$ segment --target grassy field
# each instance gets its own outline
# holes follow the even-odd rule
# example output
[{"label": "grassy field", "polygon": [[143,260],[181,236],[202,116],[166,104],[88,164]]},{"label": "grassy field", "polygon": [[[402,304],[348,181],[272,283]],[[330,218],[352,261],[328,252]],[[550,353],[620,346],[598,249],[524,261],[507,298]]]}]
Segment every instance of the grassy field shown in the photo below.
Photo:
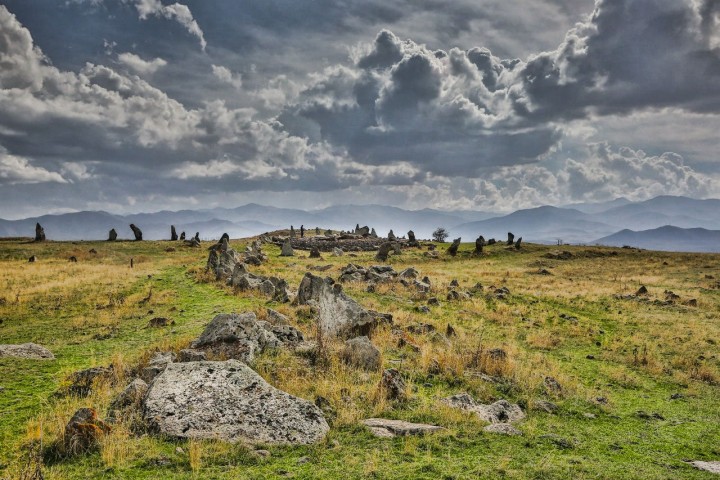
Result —
[{"label": "grassy field", "polygon": [[[441,304],[422,314],[415,309],[427,299],[397,283],[379,285],[374,293],[367,293],[363,282],[344,285],[347,292],[364,306],[393,314],[395,325],[379,328],[372,340],[382,350],[384,366],[398,368],[409,383],[410,400],[391,404],[378,394],[379,373],[367,373],[347,367],[338,360],[339,342],[328,344],[329,362],[316,366],[284,349],[261,354],[251,366],[274,386],[312,401],[318,394],[329,399],[336,413],[329,436],[319,445],[299,447],[264,447],[159,438],[130,430],[131,419],[123,419],[103,441],[96,453],[61,459],[48,453],[76,408],[89,405],[104,415],[113,396],[128,382],[124,370],[144,364],[153,351],[184,348],[217,313],[255,311],[262,318],[269,303],[262,297],[235,292],[210,280],[204,272],[207,248],[192,249],[166,242],[34,242],[0,241],[0,343],[36,342],[54,351],[56,361],[0,359],[0,478],[26,478],[40,468],[45,479],[118,478],[313,478],[464,479],[468,478],[631,479],[718,478],[687,465],[686,460],[720,460],[720,255],[666,253],[610,248],[524,245],[520,252],[492,245],[481,258],[470,256],[472,246],[464,243],[458,256],[425,257],[422,250],[411,250],[388,261],[397,270],[411,266],[430,278]],[[517,426],[524,434],[515,438],[484,432],[481,420],[443,406],[442,397],[467,391],[485,403],[504,398],[521,405],[529,415]],[[295,290],[310,265],[334,265],[326,274],[336,278],[345,264],[375,265],[372,253],[312,260],[302,251],[295,257],[279,257],[278,247],[264,246],[271,260],[252,272],[282,276]],[[419,438],[378,439],[358,423],[371,415],[437,424],[446,428],[441,433]],[[58,395],[73,370],[114,364],[117,378],[84,399]],[[455,278],[465,290],[480,282],[490,294],[493,287],[507,287],[511,293],[503,300],[485,294],[458,301],[446,301],[447,285]],[[286,315],[311,340],[316,333],[307,308],[269,304]],[[432,324],[437,332],[408,336],[419,349],[398,346],[398,338],[391,330],[420,322]],[[176,322],[167,328],[148,328],[148,320],[161,315]],[[505,361],[490,361],[484,353],[496,347],[508,352]],[[650,290],[647,299],[617,297],[632,294],[643,284]],[[536,407],[543,400],[555,403],[559,411],[550,414]],[[561,391],[547,390],[545,376],[552,376],[562,385]],[[546,257],[560,249],[573,254],[567,261]],[[680,296],[674,304],[665,304],[666,290]],[[449,339],[443,335],[449,323],[458,335]],[[242,250],[245,241],[232,241],[231,246]],[[696,306],[682,304],[695,298]]]}]

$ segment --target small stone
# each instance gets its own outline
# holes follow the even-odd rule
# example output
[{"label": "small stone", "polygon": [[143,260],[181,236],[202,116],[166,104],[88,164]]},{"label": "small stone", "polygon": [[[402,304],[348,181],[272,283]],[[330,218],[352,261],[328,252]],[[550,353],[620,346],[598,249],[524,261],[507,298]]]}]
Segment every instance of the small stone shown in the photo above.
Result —
[{"label": "small stone", "polygon": [[507,423],[497,423],[495,424],[490,424],[483,428],[485,432],[501,434],[511,436],[518,436],[523,435],[521,431],[513,426]]},{"label": "small stone", "polygon": [[443,427],[434,425],[414,423],[398,420],[375,418],[370,418],[362,421],[365,426],[369,427],[372,433],[376,436],[383,438],[392,438],[396,436],[422,435],[443,430]]}]

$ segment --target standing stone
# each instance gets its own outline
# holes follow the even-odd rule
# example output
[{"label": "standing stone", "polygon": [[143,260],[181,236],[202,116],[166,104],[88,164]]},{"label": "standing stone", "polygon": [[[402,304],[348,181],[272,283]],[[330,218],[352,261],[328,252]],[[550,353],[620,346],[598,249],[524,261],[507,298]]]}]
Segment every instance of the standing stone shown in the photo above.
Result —
[{"label": "standing stone", "polygon": [[290,237],[283,242],[282,249],[280,256],[286,257],[289,256],[294,256],[294,252],[292,247]]},{"label": "standing stone", "polygon": [[222,243],[223,241],[224,240],[228,242],[230,241],[230,238],[228,233],[223,233],[220,239],[220,242],[218,243]]},{"label": "standing stone", "polygon": [[138,227],[133,224],[130,224],[130,227],[133,232],[136,241],[141,241],[143,240],[142,236],[142,232]]},{"label": "standing stone", "polygon": [[515,249],[520,250],[521,247],[522,237],[519,237],[517,241],[515,243]]},{"label": "standing stone", "polygon": [[487,245],[494,245],[498,242],[493,238],[492,238],[487,241]]},{"label": "standing stone", "polygon": [[447,250],[450,255],[454,257],[455,255],[456,257],[461,241],[461,237],[457,237],[459,238],[454,239],[452,243],[448,248]]},{"label": "standing stone", "polygon": [[294,227],[295,226],[291,225],[290,230],[290,237],[293,238],[295,237],[295,232]]},{"label": "standing stone", "polygon": [[352,339],[345,342],[345,346],[341,353],[341,358],[346,364],[360,368],[369,371],[376,371],[380,369],[382,363],[380,350],[374,345],[371,342],[367,336],[361,336]]},{"label": "standing stone", "polygon": [[176,241],[178,240],[178,236],[174,225],[171,225],[171,241]]},{"label": "standing stone", "polygon": [[386,242],[381,245],[375,258],[378,261],[384,262],[388,260],[387,259],[391,250],[393,250],[393,244],[390,242]]},{"label": "standing stone", "polygon": [[370,237],[374,238],[378,238],[378,236],[374,228],[372,228],[370,233]]},{"label": "standing stone", "polygon": [[316,227],[315,229],[315,233],[318,237],[319,236],[321,232],[320,227]]},{"label": "standing stone", "polygon": [[117,239],[117,233],[115,229],[114,228],[109,231],[108,241],[116,241]]},{"label": "standing stone", "polygon": [[407,234],[408,238],[408,246],[413,247],[419,247],[419,244],[416,239],[414,231],[410,230]]},{"label": "standing stone", "polygon": [[199,232],[195,232],[197,233],[195,234],[194,239],[196,242],[200,242]]},{"label": "standing stone", "polygon": [[389,241],[395,241],[396,239],[396,237],[392,229],[391,229],[388,234],[388,237],[387,237]]},{"label": "standing stone", "polygon": [[367,226],[366,226],[359,228],[359,229],[357,233],[365,237],[369,236],[371,231],[369,227]]},{"label": "standing stone", "polygon": [[481,235],[476,239],[475,246],[475,251],[474,253],[478,255],[482,254],[484,245],[485,245],[485,241],[484,237]]},{"label": "standing stone", "polygon": [[399,371],[393,368],[383,370],[381,381],[381,387],[385,394],[387,399],[392,400],[403,401],[407,399],[406,389],[406,385]]},{"label": "standing stone", "polygon": [[186,235],[184,231],[182,231],[180,236],[180,240],[183,241],[186,239]]},{"label": "standing stone", "polygon": [[514,234],[513,234],[510,232],[508,232],[507,245],[509,246],[513,244],[514,242]]},{"label": "standing stone", "polygon": [[310,251],[309,258],[317,259],[321,259],[322,258],[319,250],[316,246],[313,246]]},{"label": "standing stone", "polygon": [[36,223],[35,232],[35,241],[37,242],[41,242],[46,240],[46,238],[44,230],[42,226],[38,223]]}]

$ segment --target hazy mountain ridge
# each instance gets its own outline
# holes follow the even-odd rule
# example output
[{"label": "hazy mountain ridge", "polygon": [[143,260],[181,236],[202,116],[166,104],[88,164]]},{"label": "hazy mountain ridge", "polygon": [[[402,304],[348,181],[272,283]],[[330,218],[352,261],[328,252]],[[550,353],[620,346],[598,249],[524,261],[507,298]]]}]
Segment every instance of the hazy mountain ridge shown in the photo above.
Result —
[{"label": "hazy mountain ridge", "polygon": [[670,251],[701,252],[707,253],[720,251],[720,230],[710,230],[702,228],[692,228],[686,229],[668,225],[659,228],[641,231],[634,231],[626,229],[606,237],[599,239],[592,243],[610,246],[630,246],[652,250]]},{"label": "hazy mountain ridge", "polygon": [[[170,239],[170,225],[192,237],[198,231],[202,239],[217,239],[226,231],[233,238],[250,236],[273,230],[304,226],[308,230],[320,229],[350,230],[357,224],[374,227],[379,235],[386,235],[391,228],[396,235],[404,236],[411,228],[419,238],[430,238],[432,231],[441,225],[449,231],[451,238],[462,237],[464,241],[472,241],[479,235],[489,238],[505,239],[508,230],[528,241],[546,243],[600,243],[650,245],[643,238],[629,236],[628,232],[652,231],[667,225],[675,226],[675,230],[661,230],[664,240],[656,244],[663,250],[687,250],[692,235],[681,230],[693,229],[720,230],[720,199],[697,200],[685,197],[660,196],[643,202],[631,202],[621,199],[595,204],[576,204],[577,208],[544,206],[503,214],[486,211],[447,211],[436,209],[409,210],[385,205],[342,205],[307,211],[298,209],[271,207],[253,203],[233,208],[218,208],[118,215],[102,211],[80,212],[44,216],[19,220],[0,220],[0,237],[33,236],[36,221],[42,224],[50,240],[89,240],[106,239],[110,229],[115,227],[120,238],[134,238],[128,224],[134,223],[142,229],[146,239]],[[711,239],[697,244],[694,251],[720,251],[720,245]]]}]

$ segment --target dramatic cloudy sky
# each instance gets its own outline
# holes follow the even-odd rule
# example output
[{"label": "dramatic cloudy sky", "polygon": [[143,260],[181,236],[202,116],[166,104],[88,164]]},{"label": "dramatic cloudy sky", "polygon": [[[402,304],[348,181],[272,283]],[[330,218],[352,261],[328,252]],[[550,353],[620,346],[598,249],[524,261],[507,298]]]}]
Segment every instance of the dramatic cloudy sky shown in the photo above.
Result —
[{"label": "dramatic cloudy sky", "polygon": [[666,193],[701,198],[720,195],[720,0],[331,0],[81,0],[0,0],[0,218],[15,218],[49,212],[95,209],[123,212],[238,205],[246,202],[309,208],[341,203],[383,203],[412,208],[503,210],[547,204],[607,200],[622,196],[639,200]]}]

